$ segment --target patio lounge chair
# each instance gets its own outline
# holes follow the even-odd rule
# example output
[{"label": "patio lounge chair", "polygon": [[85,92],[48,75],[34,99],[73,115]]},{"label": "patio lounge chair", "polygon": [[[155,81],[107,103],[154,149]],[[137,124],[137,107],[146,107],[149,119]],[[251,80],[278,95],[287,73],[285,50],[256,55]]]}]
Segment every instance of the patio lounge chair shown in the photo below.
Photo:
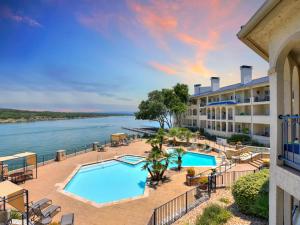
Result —
[{"label": "patio lounge chair", "polygon": [[66,214],[61,217],[60,225],[74,225],[74,213],[68,213],[70,214]]},{"label": "patio lounge chair", "polygon": [[30,207],[31,208],[43,208],[47,207],[47,206],[52,204],[52,200],[51,200],[47,198],[42,198],[44,199],[41,199],[35,202],[31,202]]},{"label": "patio lounge chair", "polygon": [[50,206],[42,210],[40,207],[36,209],[33,209],[34,215],[35,216],[39,217],[39,221],[42,221],[48,217],[51,217],[56,213],[61,211],[61,207],[56,205],[50,205]]},{"label": "patio lounge chair", "polygon": [[61,211],[61,207],[57,205],[50,205],[50,206],[43,210],[40,210],[40,213],[43,217],[44,218],[51,216],[56,212],[60,212]]},{"label": "patio lounge chair", "polygon": [[39,215],[39,211],[47,207],[52,204],[52,200],[51,200],[47,198],[42,198],[44,199],[41,199],[35,202],[31,202],[29,205],[29,218],[30,216],[33,221],[37,216],[38,213]]},{"label": "patio lounge chair", "polygon": [[210,147],[204,150],[207,154],[208,153],[212,151],[212,148]]}]

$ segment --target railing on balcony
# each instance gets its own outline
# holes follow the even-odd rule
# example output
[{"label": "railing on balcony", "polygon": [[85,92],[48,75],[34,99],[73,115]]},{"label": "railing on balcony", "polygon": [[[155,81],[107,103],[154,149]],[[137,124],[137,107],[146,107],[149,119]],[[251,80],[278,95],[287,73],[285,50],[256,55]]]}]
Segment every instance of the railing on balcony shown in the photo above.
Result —
[{"label": "railing on balcony", "polygon": [[279,159],[284,161],[284,164],[295,169],[300,170],[300,145],[299,141],[300,135],[300,116],[298,115],[290,115],[282,116],[282,115],[278,118],[282,120],[282,151],[281,155],[278,156]]},{"label": "railing on balcony", "polygon": [[233,120],[233,115],[228,115],[228,120]]},{"label": "railing on balcony", "polygon": [[270,96],[255,96],[254,98],[254,102],[259,102],[270,101]]},{"label": "railing on balcony", "polygon": [[200,107],[205,107],[206,106],[206,102],[201,102],[200,105]]},{"label": "railing on balcony", "polygon": [[236,99],[236,103],[250,103],[250,98],[245,98],[243,99]]}]

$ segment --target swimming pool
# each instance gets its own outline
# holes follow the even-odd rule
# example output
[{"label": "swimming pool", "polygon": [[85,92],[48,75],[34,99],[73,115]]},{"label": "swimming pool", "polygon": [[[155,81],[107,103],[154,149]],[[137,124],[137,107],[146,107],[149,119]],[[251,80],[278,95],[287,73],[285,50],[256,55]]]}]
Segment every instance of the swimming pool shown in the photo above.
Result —
[{"label": "swimming pool", "polygon": [[[183,155],[182,160],[182,167],[211,167],[216,166],[216,160],[214,156],[193,152],[188,151]],[[173,168],[178,166],[177,165],[175,161],[177,160],[177,157],[173,156],[171,162],[169,165],[169,168]],[[174,149],[167,149],[167,152],[170,153],[174,152]]]},{"label": "swimming pool", "polygon": [[[129,155],[125,155],[114,159],[94,164],[81,166],[73,177],[68,182],[63,189],[64,193],[69,193],[73,196],[90,201],[97,204],[103,205],[128,199],[137,198],[142,196],[145,194],[147,175],[148,177],[148,171],[142,169],[145,158],[141,156]],[[187,151],[183,156],[182,161],[182,166],[185,167],[216,166],[216,161],[214,156],[191,152]],[[177,167],[176,161],[177,157],[173,157],[169,165],[169,169]],[[167,152],[171,152],[175,149],[168,149]]]},{"label": "swimming pool", "polygon": [[123,155],[125,156],[121,156],[117,158],[117,159],[121,161],[126,162],[133,164],[135,164],[139,163],[144,160],[145,160],[145,157],[138,156],[134,155]]},{"label": "swimming pool", "polygon": [[112,160],[87,166],[82,166],[65,187],[64,191],[96,203],[101,204],[118,201],[139,196],[144,194],[145,190],[147,174],[148,172],[142,169],[143,163],[141,163],[134,165],[115,160]]}]

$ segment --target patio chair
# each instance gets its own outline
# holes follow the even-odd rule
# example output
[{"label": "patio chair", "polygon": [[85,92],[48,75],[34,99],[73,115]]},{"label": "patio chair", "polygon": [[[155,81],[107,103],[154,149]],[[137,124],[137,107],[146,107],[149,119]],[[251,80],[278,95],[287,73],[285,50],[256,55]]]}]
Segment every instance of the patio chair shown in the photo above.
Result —
[{"label": "patio chair", "polygon": [[68,214],[64,214],[61,218],[60,225],[74,225],[74,213],[70,213]]},{"label": "patio chair", "polygon": [[41,199],[35,202],[31,202],[29,206],[31,208],[44,208],[52,204],[52,200],[51,200],[47,198],[42,198],[44,199]]},{"label": "patio chair", "polygon": [[206,151],[204,152],[208,153],[212,151],[212,148],[210,147],[204,150]]},{"label": "patio chair", "polygon": [[50,206],[42,210],[43,209],[39,208],[34,210],[35,215],[39,217],[40,219],[41,222],[42,220],[48,218],[46,217],[51,217],[56,213],[57,213],[61,211],[61,207],[57,205],[50,205]]},{"label": "patio chair", "polygon": [[33,217],[30,219],[35,220],[35,217],[36,219],[38,212],[39,214],[39,211],[47,207],[52,204],[52,200],[51,200],[47,198],[42,198],[44,199],[41,199],[35,202],[31,202],[29,205],[29,217]]}]

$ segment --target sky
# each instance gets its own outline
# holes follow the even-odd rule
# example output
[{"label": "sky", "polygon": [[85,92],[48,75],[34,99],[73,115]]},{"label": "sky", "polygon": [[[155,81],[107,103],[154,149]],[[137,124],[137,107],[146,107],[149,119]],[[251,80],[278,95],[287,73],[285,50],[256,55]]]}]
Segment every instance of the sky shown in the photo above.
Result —
[{"label": "sky", "polygon": [[0,108],[11,108],[37,110],[98,112],[135,112],[141,100],[147,98],[147,93],[155,89],[169,88],[178,83],[189,84],[191,95],[193,91],[193,84],[210,85],[210,76],[220,76],[221,86],[240,82],[240,65],[253,65],[253,78],[267,76],[267,63],[238,40],[236,34],[262,4],[265,0],[98,0],[0,0]]}]

